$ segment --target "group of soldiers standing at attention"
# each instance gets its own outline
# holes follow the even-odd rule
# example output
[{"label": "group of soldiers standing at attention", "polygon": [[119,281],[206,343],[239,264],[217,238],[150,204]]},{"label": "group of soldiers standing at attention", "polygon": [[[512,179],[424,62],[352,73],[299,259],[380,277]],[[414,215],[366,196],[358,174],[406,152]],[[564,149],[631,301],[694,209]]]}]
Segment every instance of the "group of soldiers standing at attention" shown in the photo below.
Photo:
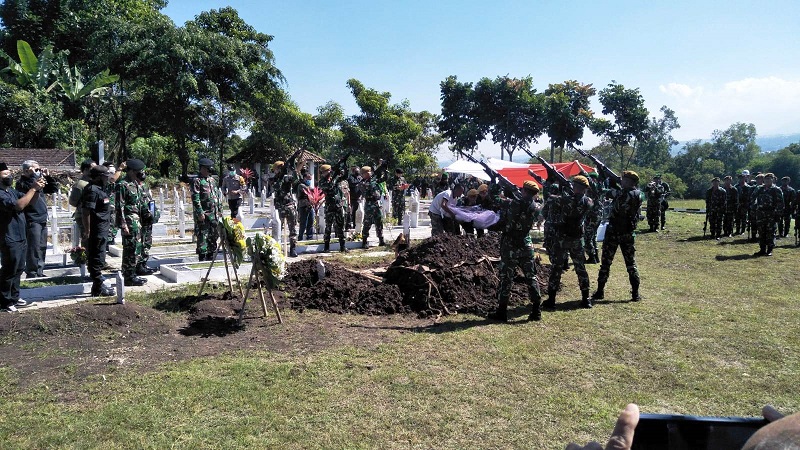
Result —
[{"label": "group of soldiers standing at attention", "polygon": [[749,233],[749,240],[759,242],[759,250],[753,256],[772,256],[776,237],[783,238],[787,237],[791,230],[791,218],[798,218],[798,207],[800,200],[798,192],[790,186],[791,178],[782,177],[780,187],[776,185],[774,173],[757,173],[752,181],[748,170],[743,170],[736,185],[732,185],[732,176],[725,176],[722,181],[717,177],[711,180],[712,185],[706,192],[706,224],[703,232],[710,225],[710,237],[716,239]]}]

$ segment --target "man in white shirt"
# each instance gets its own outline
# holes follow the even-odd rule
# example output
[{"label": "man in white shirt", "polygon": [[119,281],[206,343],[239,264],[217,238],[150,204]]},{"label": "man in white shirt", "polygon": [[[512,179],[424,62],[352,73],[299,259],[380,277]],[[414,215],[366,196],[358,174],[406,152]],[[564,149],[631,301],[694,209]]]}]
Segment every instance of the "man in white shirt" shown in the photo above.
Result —
[{"label": "man in white shirt", "polygon": [[454,228],[453,217],[449,215],[443,206],[459,198],[463,193],[463,187],[457,183],[452,189],[448,189],[441,192],[434,197],[428,212],[431,222],[432,229],[431,234],[433,236],[447,232],[454,233]]}]

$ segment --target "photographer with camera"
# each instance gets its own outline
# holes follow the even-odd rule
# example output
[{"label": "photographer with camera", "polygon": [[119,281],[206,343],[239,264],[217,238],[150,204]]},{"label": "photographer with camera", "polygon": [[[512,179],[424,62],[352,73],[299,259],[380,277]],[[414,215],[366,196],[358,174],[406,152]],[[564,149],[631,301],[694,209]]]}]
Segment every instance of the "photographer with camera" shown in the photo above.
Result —
[{"label": "photographer with camera", "polygon": [[[45,263],[45,257],[47,246],[48,231],[47,227],[48,209],[44,196],[40,195],[28,204],[23,211],[26,219],[26,236],[27,242],[26,265],[26,278],[45,277],[43,271]],[[43,179],[46,183],[42,193],[48,194],[55,192],[58,187],[57,181],[49,175],[48,169],[42,169],[35,160],[25,160],[21,167],[22,171],[20,179],[16,182],[16,190],[22,192],[28,192],[38,180]]]}]

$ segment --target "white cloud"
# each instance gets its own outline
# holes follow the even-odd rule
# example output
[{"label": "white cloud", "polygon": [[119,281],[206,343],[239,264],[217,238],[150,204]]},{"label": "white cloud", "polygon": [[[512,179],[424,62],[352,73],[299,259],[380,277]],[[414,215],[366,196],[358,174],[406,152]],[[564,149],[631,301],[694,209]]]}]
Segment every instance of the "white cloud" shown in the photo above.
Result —
[{"label": "white cloud", "polygon": [[800,80],[789,80],[774,76],[760,78],[748,78],[716,84],[691,86],[687,84],[673,82],[658,86],[663,98],[654,100],[662,102],[675,111],[682,128],[675,132],[676,139],[683,140],[702,138],[709,138],[714,129],[725,129],[735,122],[754,123],[759,135],[786,134],[800,132],[800,117],[797,113],[797,106],[800,102]]}]

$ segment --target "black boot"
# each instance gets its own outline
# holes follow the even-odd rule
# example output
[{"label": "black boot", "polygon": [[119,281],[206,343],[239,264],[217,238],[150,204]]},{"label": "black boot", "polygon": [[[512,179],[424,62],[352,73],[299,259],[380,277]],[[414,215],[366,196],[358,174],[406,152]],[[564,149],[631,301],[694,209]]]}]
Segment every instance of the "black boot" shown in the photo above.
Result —
[{"label": "black boot", "polygon": [[138,276],[134,276],[134,277],[125,278],[124,281],[124,285],[127,286],[141,286],[147,283],[147,280],[139,277]]},{"label": "black boot", "polygon": [[535,291],[530,297],[531,297],[532,310],[528,318],[528,321],[541,321],[541,298],[538,292]]},{"label": "black boot", "polygon": [[555,308],[556,301],[555,300],[556,295],[556,291],[548,291],[548,299],[541,304],[542,308],[548,310],[554,310]]},{"label": "black boot", "polygon": [[366,249],[368,248],[367,237],[363,237],[362,240],[362,249]]},{"label": "black boot", "polygon": [[198,259],[200,262],[205,261],[205,259],[206,255],[202,253],[198,255]]},{"label": "black boot", "polygon": [[382,247],[386,245],[384,240],[383,236],[379,236],[379,246],[383,246]]},{"label": "black boot", "polygon": [[340,247],[340,252],[345,253],[349,253],[349,252],[346,246],[346,242],[345,239],[339,239]]},{"label": "black boot", "polygon": [[637,288],[633,288],[631,292],[632,295],[631,300],[633,302],[637,302],[641,300],[641,297],[638,290],[638,286]]},{"label": "black boot", "polygon": [[488,319],[501,322],[508,322],[507,309],[507,304],[499,305],[495,312],[488,315]]},{"label": "black boot", "polygon": [[606,283],[598,283],[598,287],[591,297],[592,300],[600,300],[604,299],[604,284]]},{"label": "black boot", "polygon": [[766,250],[764,246],[761,246],[759,251],[753,254],[753,256],[765,256],[766,254]]},{"label": "black boot", "polygon": [[289,256],[292,257],[296,257],[298,256],[296,252],[296,244],[295,242],[291,242],[290,245]]},{"label": "black boot", "polygon": [[589,296],[589,291],[587,290],[583,290],[581,291],[582,295],[582,299],[580,305],[581,308],[591,309],[593,306],[592,302]]},{"label": "black boot", "polygon": [[767,250],[765,255],[768,256],[773,256],[773,247],[768,245]]},{"label": "black boot", "polygon": [[330,241],[325,239],[324,244],[323,252],[329,252],[330,250]]}]

